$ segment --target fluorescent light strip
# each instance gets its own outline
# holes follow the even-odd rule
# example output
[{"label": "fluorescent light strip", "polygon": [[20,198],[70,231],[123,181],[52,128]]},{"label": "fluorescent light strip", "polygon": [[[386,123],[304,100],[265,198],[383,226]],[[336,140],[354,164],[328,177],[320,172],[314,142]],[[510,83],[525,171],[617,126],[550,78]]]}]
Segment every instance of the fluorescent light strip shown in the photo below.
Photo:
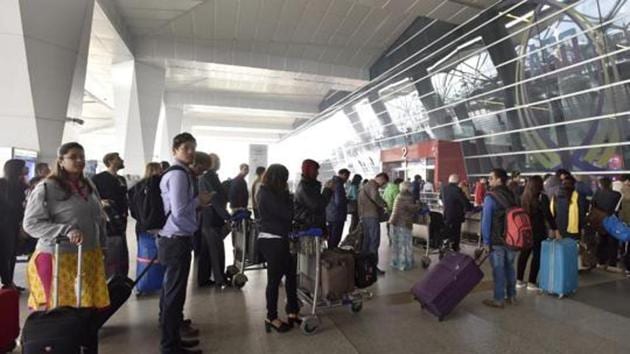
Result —
[{"label": "fluorescent light strip", "polygon": [[[630,170],[619,170],[617,171],[571,171],[571,175],[610,175],[625,174],[629,174]],[[521,172],[521,176],[525,176],[542,175],[555,172],[556,171],[550,170],[549,171],[531,172]],[[488,177],[489,173],[478,173],[476,174],[467,174],[468,177]]]},{"label": "fluorescent light strip", "polygon": [[[530,103],[525,105],[516,106],[500,111],[494,111],[471,117],[453,122],[428,127],[429,129],[434,130],[449,126],[466,122],[483,117],[487,117],[520,109],[527,108],[531,106],[536,106],[541,104],[576,96],[600,90],[630,83],[630,79],[625,80],[580,91],[555,97],[552,98]],[[350,147],[361,146],[377,143],[410,135],[422,131],[414,131],[380,139],[378,139],[368,142],[349,145]]]},{"label": "fluorescent light strip", "polygon": [[566,151],[581,150],[593,148],[599,148],[612,147],[625,146],[630,145],[630,142],[618,142],[616,143],[607,143],[587,145],[556,148],[534,150],[500,153],[484,154],[482,155],[466,156],[463,158],[467,160],[474,159],[485,158],[503,156],[510,156],[532,154],[544,153]]},{"label": "fluorescent light strip", "polygon": [[[371,84],[380,80],[384,77],[393,72],[398,68],[444,39],[459,29],[478,18],[502,2],[502,0],[499,0],[485,10],[446,33],[427,46],[421,49],[391,68],[387,70],[373,79],[367,84],[355,90],[345,97],[319,114],[315,117],[286,136],[283,140],[308,128],[322,120],[326,119],[333,115],[338,108],[349,103],[357,100],[356,97],[361,97],[372,91],[383,84],[389,81],[391,77],[386,78],[384,81],[377,84],[366,91],[361,91]],[[447,47],[442,48],[426,57],[397,74],[398,75],[410,69],[423,61],[422,60],[430,57],[440,52]],[[494,17],[490,20],[485,22],[471,31],[475,31],[490,22],[502,16],[500,15]],[[508,12],[526,3],[529,0],[523,0],[507,10]]]},{"label": "fluorescent light strip", "polygon": [[[608,24],[619,20],[625,17],[630,17],[630,14],[623,17],[612,19],[595,27],[591,27],[587,30],[581,32],[571,36],[565,37],[562,41],[553,43],[522,55],[513,58],[494,66],[495,70],[515,61],[526,58],[534,54],[569,41],[569,40],[600,28]],[[414,81],[407,85],[399,87],[398,89],[383,96],[380,96],[379,99],[373,102],[378,102],[419,82],[426,79],[430,79],[441,72],[436,72]],[[480,48],[481,52],[489,48],[513,35],[513,34],[495,42],[494,42],[487,46]],[[469,56],[463,58],[440,69],[443,70],[452,66],[456,63],[458,64],[469,58]],[[388,113],[387,109],[380,112],[375,112],[376,117]],[[447,107],[452,104],[447,104],[428,112],[433,112]],[[435,93],[435,90],[420,97],[420,99]],[[362,132],[356,133],[359,135],[370,133],[364,129]],[[384,127],[395,124],[394,121],[380,127]],[[495,90],[501,91],[506,88],[505,86]],[[573,65],[583,64],[587,61],[581,61],[583,62],[576,63]],[[541,75],[530,79],[540,78],[545,76]],[[465,102],[474,98],[475,97],[465,99]],[[530,26],[537,25],[538,21]],[[359,122],[354,122],[353,125],[359,124]],[[628,49],[622,47],[622,51]],[[522,83],[524,81],[521,81],[514,84]],[[548,17],[547,18],[540,21],[546,21]],[[612,54],[608,53],[604,57]],[[561,70],[565,70],[567,68],[561,68]],[[481,96],[487,93],[482,93]],[[474,52],[478,54],[479,51]]]},{"label": "fluorescent light strip", "polygon": [[452,141],[458,142],[462,142],[481,139],[498,136],[524,132],[555,127],[560,126],[564,126],[605,119],[610,119],[615,118],[626,115],[630,115],[630,111],[624,111],[626,112],[615,113],[573,120],[553,123],[543,125],[539,125],[531,127],[493,133],[477,136],[466,138],[456,139]]},{"label": "fluorescent light strip", "polygon": [[[480,49],[465,56],[458,61],[456,61],[440,69],[443,70],[452,67],[472,57],[505,40],[532,28],[540,23],[566,12],[586,0],[578,0],[578,1],[530,25],[524,27]],[[429,74],[413,82],[412,83],[384,96],[379,97],[379,99],[372,101],[372,103],[381,101],[390,96],[425,79],[430,78],[436,74]],[[410,69],[425,61],[449,46],[445,46],[439,50],[425,57],[393,76],[396,77]],[[312,120],[297,129],[292,133],[287,135],[285,138],[293,135],[302,130],[302,127],[307,128],[321,120],[318,115],[314,118],[315,122],[311,124]],[[503,15],[498,15],[480,25],[469,32],[471,33],[502,16]],[[367,93],[379,86],[382,82],[362,94],[361,101],[367,94]],[[520,3],[514,7],[522,5]],[[353,99],[354,101],[358,101],[358,99]],[[330,118],[327,116],[323,118]],[[507,11],[508,13],[511,9]]]}]

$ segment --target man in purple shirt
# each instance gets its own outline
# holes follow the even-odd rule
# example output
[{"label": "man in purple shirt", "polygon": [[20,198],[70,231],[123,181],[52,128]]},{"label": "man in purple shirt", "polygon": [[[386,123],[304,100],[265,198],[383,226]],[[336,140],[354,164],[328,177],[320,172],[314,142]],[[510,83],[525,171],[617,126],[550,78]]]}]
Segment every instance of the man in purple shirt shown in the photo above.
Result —
[{"label": "man in purple shirt", "polygon": [[[211,196],[207,193],[196,194],[194,179],[189,168],[193,161],[196,148],[196,141],[190,133],[183,133],[176,136],[173,141],[173,149],[174,161],[173,165],[163,176],[160,183],[161,193],[167,220],[159,234],[158,246],[159,262],[166,267],[165,275],[160,298],[161,353],[165,354],[178,353],[201,353],[200,350],[187,349],[198,345],[199,341],[195,339],[186,341],[182,340],[180,331],[184,326],[183,308],[186,297],[186,287],[190,269],[192,245],[192,236],[198,227],[196,209],[201,206],[207,206]],[[188,334],[198,335],[198,330],[188,328]]]}]

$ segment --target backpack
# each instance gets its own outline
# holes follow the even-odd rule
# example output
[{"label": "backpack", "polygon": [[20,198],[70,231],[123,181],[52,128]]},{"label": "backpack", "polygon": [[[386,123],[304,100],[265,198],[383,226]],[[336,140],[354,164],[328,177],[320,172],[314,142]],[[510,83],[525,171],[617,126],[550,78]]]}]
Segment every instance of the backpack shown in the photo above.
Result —
[{"label": "backpack", "polygon": [[232,181],[232,179],[228,178],[228,179],[222,182],[221,185],[222,188],[225,194],[225,196],[229,198]]},{"label": "backpack", "polygon": [[496,193],[491,192],[489,193],[505,210],[505,231],[504,236],[506,247],[516,250],[521,250],[530,249],[533,245],[533,232],[530,217],[524,209],[518,205],[511,205]]},{"label": "backpack", "polygon": [[170,213],[165,213],[163,201],[161,194],[160,182],[163,176],[170,171],[177,170],[187,173],[187,171],[182,167],[174,164],[160,175],[147,178],[139,182],[130,189],[128,193],[130,204],[131,215],[136,219],[139,229],[143,231],[152,230],[157,230],[162,229],[166,222]]}]

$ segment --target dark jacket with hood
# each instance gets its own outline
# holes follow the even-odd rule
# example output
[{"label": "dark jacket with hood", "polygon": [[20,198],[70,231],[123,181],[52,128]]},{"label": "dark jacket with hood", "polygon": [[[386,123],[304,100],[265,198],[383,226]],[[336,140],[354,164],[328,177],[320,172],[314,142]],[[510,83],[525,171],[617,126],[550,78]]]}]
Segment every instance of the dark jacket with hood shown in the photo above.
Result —
[{"label": "dark jacket with hood", "polygon": [[332,180],[334,184],[332,197],[326,208],[326,221],[331,222],[338,222],[345,221],[347,217],[348,210],[347,209],[348,200],[346,194],[343,181],[339,176],[334,176]]},{"label": "dark jacket with hood", "polygon": [[295,191],[294,202],[295,213],[294,218],[297,229],[319,228],[326,229],[326,207],[330,201],[332,195],[332,191],[326,187],[322,192],[322,186],[320,182],[315,179],[307,178],[303,176]]}]

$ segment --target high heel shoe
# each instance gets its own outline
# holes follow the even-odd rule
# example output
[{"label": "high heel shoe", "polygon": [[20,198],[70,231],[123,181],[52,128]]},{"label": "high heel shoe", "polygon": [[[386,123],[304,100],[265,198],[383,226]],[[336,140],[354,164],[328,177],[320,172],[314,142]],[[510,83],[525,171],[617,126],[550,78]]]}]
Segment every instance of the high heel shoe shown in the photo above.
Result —
[{"label": "high heel shoe", "polygon": [[293,327],[288,324],[282,321],[280,326],[276,326],[272,321],[266,320],[265,321],[265,329],[267,333],[270,333],[272,329],[279,333],[289,332],[288,331]]},{"label": "high heel shoe", "polygon": [[295,325],[297,325],[297,327],[301,326],[302,322],[303,322],[302,318],[298,317],[300,316],[296,314],[292,314],[288,315],[288,324],[293,327]]}]

